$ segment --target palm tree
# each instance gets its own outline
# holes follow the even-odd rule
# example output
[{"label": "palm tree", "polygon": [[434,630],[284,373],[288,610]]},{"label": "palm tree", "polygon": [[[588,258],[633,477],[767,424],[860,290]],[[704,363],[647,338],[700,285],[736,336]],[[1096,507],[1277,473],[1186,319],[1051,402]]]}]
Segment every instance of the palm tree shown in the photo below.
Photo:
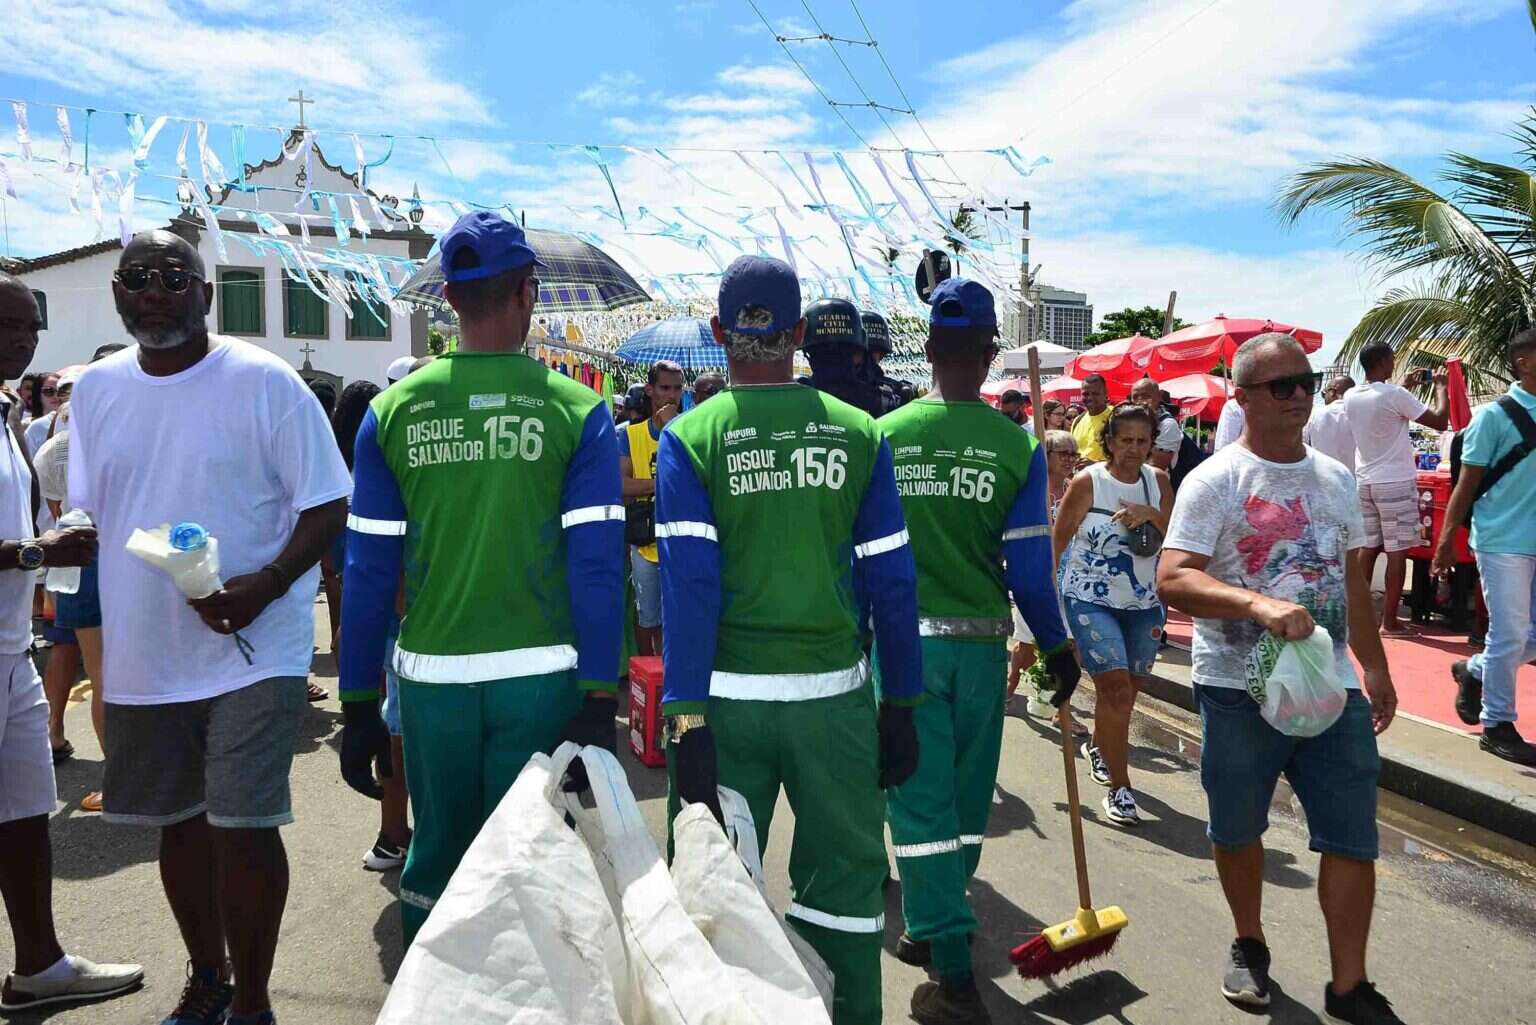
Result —
[{"label": "palm tree", "polygon": [[945,229],[945,242],[958,258],[968,247],[967,242],[981,240],[982,230],[976,221],[972,208],[962,205],[951,215],[951,223],[956,231],[952,232]]},{"label": "palm tree", "polygon": [[[1340,356],[1351,361],[1365,345],[1382,342],[1392,345],[1402,363],[1431,367],[1456,354],[1462,357],[1474,395],[1501,391],[1511,378],[1505,347],[1513,333],[1536,324],[1536,111],[1514,127],[1518,164],[1500,164],[1457,153],[1446,154],[1442,192],[1387,164],[1359,157],[1314,164],[1291,177],[1283,186],[1277,203],[1281,216],[1292,223],[1317,206],[1344,212],[1347,233],[1361,241],[1370,261],[1387,276],[1406,275],[1412,281],[1389,289],[1350,332]],[[1536,28],[1536,0],[1529,0],[1532,25]]]}]

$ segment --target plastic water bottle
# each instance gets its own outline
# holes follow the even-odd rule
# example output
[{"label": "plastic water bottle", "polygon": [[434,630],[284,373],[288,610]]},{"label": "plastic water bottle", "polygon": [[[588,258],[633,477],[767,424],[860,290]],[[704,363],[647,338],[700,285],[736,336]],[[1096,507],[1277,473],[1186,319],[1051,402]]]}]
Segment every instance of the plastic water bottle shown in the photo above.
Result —
[{"label": "plastic water bottle", "polygon": [[[45,578],[45,586],[47,590],[62,594],[74,594],[78,592],[81,578],[81,568],[74,566],[59,566],[47,568]],[[93,526],[90,518],[83,510],[71,509],[64,513],[57,521],[58,529]]]}]

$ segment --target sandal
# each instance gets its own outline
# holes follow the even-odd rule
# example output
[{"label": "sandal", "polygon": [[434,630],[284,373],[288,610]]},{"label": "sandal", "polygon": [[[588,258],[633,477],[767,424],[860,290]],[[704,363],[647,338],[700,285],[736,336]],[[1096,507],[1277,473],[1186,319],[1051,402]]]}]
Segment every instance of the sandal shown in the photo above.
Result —
[{"label": "sandal", "polygon": [[307,700],[311,703],[315,703],[322,702],[328,699],[329,695],[327,691],[315,683],[311,682],[307,688]]},{"label": "sandal", "polygon": [[75,755],[75,750],[71,742],[67,740],[62,745],[52,748],[52,761],[55,766],[59,765],[71,759]]},{"label": "sandal", "polygon": [[103,811],[103,795],[101,791],[97,790],[89,793],[80,801],[80,809],[86,812],[99,813]]}]

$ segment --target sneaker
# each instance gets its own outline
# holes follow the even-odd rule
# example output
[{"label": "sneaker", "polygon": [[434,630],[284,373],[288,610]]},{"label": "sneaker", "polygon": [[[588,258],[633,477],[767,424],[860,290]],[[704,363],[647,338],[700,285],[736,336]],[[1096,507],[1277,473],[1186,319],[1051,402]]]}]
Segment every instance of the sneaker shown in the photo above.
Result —
[{"label": "sneaker", "polygon": [[96,964],[82,957],[66,954],[63,966],[56,966],[36,975],[28,976],[9,973],[0,987],[0,1011],[13,1012],[37,1008],[65,1002],[103,999],[121,994],[139,985],[143,977],[143,967],[136,964]]},{"label": "sneaker", "polygon": [[1093,782],[1104,787],[1111,787],[1111,778],[1109,770],[1100,750],[1089,741],[1083,744],[1081,748],[1082,755],[1089,763]]},{"label": "sneaker", "polygon": [[1050,720],[1055,718],[1057,714],[1056,708],[1039,696],[1032,695],[1027,698],[1025,708],[1028,715],[1034,718]]},{"label": "sneaker", "polygon": [[220,979],[217,972],[211,970],[195,971],[189,961],[188,968],[188,979],[177,1005],[170,1015],[161,1021],[160,1025],[224,1025],[235,988],[231,983]]},{"label": "sneaker", "polygon": [[1482,682],[1470,672],[1467,660],[1457,660],[1451,666],[1451,674],[1457,688],[1454,706],[1458,716],[1465,725],[1474,726],[1479,725],[1482,702]]},{"label": "sneaker", "polygon": [[1325,1012],[1329,1021],[1343,1025],[1403,1025],[1402,1021],[1394,1012],[1389,1001],[1377,991],[1372,983],[1363,980],[1348,993],[1341,996],[1335,995],[1330,984],[1325,987]]},{"label": "sneaker", "polygon": [[1122,826],[1140,826],[1139,809],[1130,787],[1116,787],[1102,800],[1102,806],[1110,822]]},{"label": "sneaker", "polygon": [[897,941],[896,955],[899,960],[906,964],[918,967],[927,967],[931,962],[931,945],[929,941],[912,939],[907,933],[903,932]]},{"label": "sneaker", "polygon": [[911,1017],[923,1025],[990,1025],[991,1019],[983,1003],[973,978],[968,978],[962,982],[946,980],[924,982],[915,989],[911,1001]]},{"label": "sneaker", "polygon": [[372,848],[364,854],[363,863],[365,870],[377,872],[390,871],[401,867],[405,863],[409,845],[397,845],[381,833]]},{"label": "sneaker", "polygon": [[1233,941],[1229,953],[1228,966],[1222,982],[1222,994],[1234,1004],[1252,1007],[1268,1007],[1271,1000],[1269,984],[1270,952],[1266,944],[1257,939],[1241,937]]},{"label": "sneaker", "polygon": [[1479,743],[1480,748],[1498,757],[1516,764],[1527,766],[1536,766],[1536,747],[1523,739],[1512,722],[1500,722],[1484,728]]}]

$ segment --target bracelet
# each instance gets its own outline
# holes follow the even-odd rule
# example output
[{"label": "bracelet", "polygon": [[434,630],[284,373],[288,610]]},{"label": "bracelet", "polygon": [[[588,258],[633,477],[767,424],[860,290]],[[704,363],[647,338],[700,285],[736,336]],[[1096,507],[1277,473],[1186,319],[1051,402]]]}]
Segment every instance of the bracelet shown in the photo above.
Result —
[{"label": "bracelet", "polygon": [[270,562],[263,566],[261,572],[271,571],[279,581],[281,591],[285,592],[291,587],[292,583],[285,571],[276,562]]}]

